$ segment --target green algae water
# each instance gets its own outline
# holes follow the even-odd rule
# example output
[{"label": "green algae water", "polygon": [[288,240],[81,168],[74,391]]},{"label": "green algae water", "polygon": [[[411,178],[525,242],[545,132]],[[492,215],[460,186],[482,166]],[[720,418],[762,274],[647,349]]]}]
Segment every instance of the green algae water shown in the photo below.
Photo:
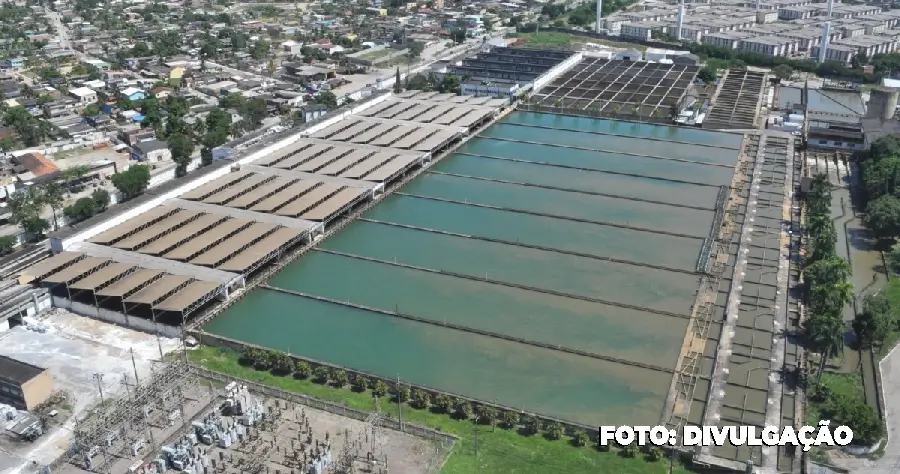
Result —
[{"label": "green algae water", "polygon": [[[352,223],[268,281],[271,286],[420,318],[412,321],[373,311],[258,288],[204,327],[208,332],[423,385],[581,423],[628,424],[658,422],[672,375],[668,373],[532,345],[528,341],[669,369],[674,368],[688,321],[679,315],[689,315],[698,284],[694,271],[703,240],[710,233],[718,187],[729,184],[741,139],[738,135],[652,125],[516,112],[460,148],[459,153],[446,159],[363,215],[369,220]],[[473,332],[484,331],[523,340],[515,342]],[[552,145],[565,145],[610,151],[577,150]],[[641,152],[653,158],[624,154]],[[548,130],[554,126],[577,131]]]},{"label": "green algae water", "polygon": [[394,318],[386,318],[362,311],[261,289],[253,292],[230,308],[227,314],[207,325],[207,330],[214,333],[229,333],[243,340],[370,372],[403,379],[452,392],[583,423],[649,423],[658,419],[671,378],[669,374],[637,368]]}]

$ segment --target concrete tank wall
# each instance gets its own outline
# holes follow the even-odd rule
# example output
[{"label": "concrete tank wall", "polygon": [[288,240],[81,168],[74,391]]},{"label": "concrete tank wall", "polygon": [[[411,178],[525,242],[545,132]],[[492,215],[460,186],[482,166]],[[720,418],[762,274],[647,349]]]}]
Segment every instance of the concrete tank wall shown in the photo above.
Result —
[{"label": "concrete tank wall", "polygon": [[900,91],[894,89],[876,88],[871,91],[866,116],[869,118],[878,118],[882,120],[890,120],[894,115],[895,110],[898,104],[898,99],[900,99]]}]

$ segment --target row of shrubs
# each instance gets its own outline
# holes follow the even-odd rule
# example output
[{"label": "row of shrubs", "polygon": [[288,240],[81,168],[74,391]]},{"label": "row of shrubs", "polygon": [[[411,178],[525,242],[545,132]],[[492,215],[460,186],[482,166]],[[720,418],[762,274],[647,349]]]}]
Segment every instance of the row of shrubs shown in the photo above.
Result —
[{"label": "row of shrubs", "polygon": [[[373,396],[381,398],[388,397],[393,403],[404,403],[415,409],[445,414],[457,420],[468,420],[481,425],[499,426],[509,430],[515,429],[524,436],[542,435],[549,440],[560,440],[567,434],[564,426],[558,422],[545,423],[540,419],[524,413],[496,408],[440,393],[433,394],[428,391],[402,384],[389,384],[379,379],[372,380],[366,376],[350,373],[343,369],[320,366],[314,367],[304,360],[295,360],[290,354],[245,346],[239,362],[260,371],[268,371],[277,376],[289,376],[340,389],[348,387],[359,394],[370,390]],[[591,444],[590,436],[583,430],[578,430],[571,434],[570,444],[581,447]],[[642,454],[637,446],[620,447],[619,454],[624,457],[637,458]],[[664,452],[657,447],[645,452],[645,459],[654,462],[664,458]]]}]

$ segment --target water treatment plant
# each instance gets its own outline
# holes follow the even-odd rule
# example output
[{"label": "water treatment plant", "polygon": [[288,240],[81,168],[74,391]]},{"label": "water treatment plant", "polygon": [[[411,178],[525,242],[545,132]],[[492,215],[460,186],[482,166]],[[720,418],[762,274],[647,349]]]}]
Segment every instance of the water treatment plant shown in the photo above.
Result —
[{"label": "water treatment plant", "polygon": [[[757,129],[767,75],[741,71],[725,77],[709,113],[717,129],[673,126],[670,111],[680,107],[693,87],[699,67],[600,59],[575,53],[535,79],[533,93],[525,102],[424,92],[382,93],[276,142],[260,145],[196,178],[137,198],[113,218],[53,239],[54,255],[24,272],[23,280],[51,288],[54,304],[82,314],[149,331],[180,336],[182,323],[205,343],[248,343],[365,373],[594,429],[599,424],[797,425],[804,420],[795,381],[803,353],[788,335],[799,328],[799,311],[788,290],[798,276],[791,259],[792,228],[800,221],[794,195],[803,172],[792,134]],[[799,459],[784,449],[722,447],[694,452],[694,462],[743,470],[747,460],[769,472],[792,472]],[[522,61],[493,67],[527,69],[527,53]]]}]

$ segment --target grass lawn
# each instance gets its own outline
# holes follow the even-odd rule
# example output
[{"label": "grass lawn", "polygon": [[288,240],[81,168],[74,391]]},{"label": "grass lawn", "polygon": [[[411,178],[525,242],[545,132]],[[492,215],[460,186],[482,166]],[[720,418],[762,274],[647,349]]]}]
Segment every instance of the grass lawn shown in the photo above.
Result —
[{"label": "grass lawn", "polygon": [[396,52],[398,51],[391,48],[385,48],[378,50],[374,51],[361,55],[360,58],[372,61],[373,60],[390,55],[392,52]]},{"label": "grass lawn", "polygon": [[[896,317],[900,318],[900,280],[895,275],[891,280],[888,286],[884,289],[885,295],[891,304]],[[875,354],[879,361],[885,357],[900,341],[900,331],[892,331],[885,340],[883,345]]]},{"label": "grass lawn", "polygon": [[[822,376],[821,380],[824,385],[831,389],[832,392],[838,395],[842,395],[864,401],[864,387],[860,373],[837,373],[825,371]],[[820,414],[822,407],[819,402],[815,402],[810,400],[807,418],[811,422],[821,420]]]},{"label": "grass lawn", "polygon": [[548,32],[528,33],[518,33],[516,37],[526,40],[529,46],[542,47],[559,47],[566,46],[571,44],[590,43],[600,44],[615,47],[620,47],[640,50],[644,51],[648,48],[643,45],[620,42],[575,35],[566,33],[547,31]]},{"label": "grass lawn", "polygon": [[[443,470],[442,474],[544,474],[555,472],[570,474],[588,473],[645,474],[668,472],[668,461],[652,463],[641,459],[626,459],[613,452],[601,452],[591,447],[573,447],[568,439],[549,441],[540,436],[522,436],[514,431],[480,425],[478,436],[478,456],[474,452],[474,425],[470,422],[455,420],[446,415],[432,413],[427,410],[417,410],[405,405],[402,410],[404,420],[456,435],[461,439],[454,448]],[[190,352],[189,358],[193,362],[213,370],[287,390],[342,404],[356,409],[372,411],[375,403],[369,393],[355,393],[348,389],[336,389],[309,381],[277,376],[239,365],[237,353],[208,347]],[[382,413],[393,417],[397,416],[397,404],[382,403]],[[680,466],[676,466],[675,472],[685,474],[692,472]]]}]

